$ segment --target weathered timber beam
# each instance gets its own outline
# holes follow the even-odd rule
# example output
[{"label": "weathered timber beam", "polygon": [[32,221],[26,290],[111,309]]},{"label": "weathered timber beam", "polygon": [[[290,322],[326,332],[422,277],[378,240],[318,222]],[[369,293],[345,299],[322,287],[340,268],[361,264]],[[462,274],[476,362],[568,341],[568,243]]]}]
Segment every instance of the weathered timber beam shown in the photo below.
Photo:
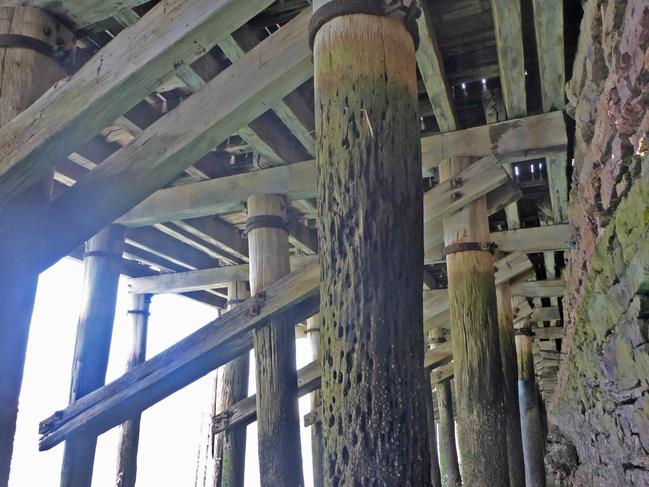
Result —
[{"label": "weathered timber beam", "polygon": [[[0,0],[0,7],[6,6],[11,7],[24,5],[28,5],[44,9],[62,19],[72,30],[77,30],[105,19],[111,17],[121,10],[131,8],[146,3],[146,0],[59,0],[55,1],[49,0]],[[165,1],[164,3],[168,4],[173,2]]]},{"label": "weathered timber beam", "polygon": [[[300,42],[306,34],[309,16],[301,14],[207,84],[197,93],[185,100],[180,106],[146,129],[138,138],[112,155],[74,186],[63,193],[51,204],[47,220],[40,222],[32,222],[17,232],[15,238],[28,241],[27,250],[18,258],[38,261],[41,268],[45,268],[72,250],[107,221],[112,222],[156,190],[168,183],[179,173],[240,127],[264,112],[269,103],[284,96],[312,75],[309,46]],[[8,241],[1,244],[16,259],[15,245]],[[55,233],[58,239],[45,241],[44,236]]]},{"label": "weathered timber beam", "polygon": [[491,4],[495,30],[500,74],[500,82],[508,118],[512,119],[525,116],[527,112],[525,77],[525,70],[521,10],[521,2],[517,0],[491,0]]},{"label": "weathered timber beam", "polygon": [[148,225],[161,222],[242,211],[247,198],[252,194],[260,191],[271,194],[281,194],[291,200],[313,198],[316,193],[316,174],[314,160],[299,163],[265,169],[169,188],[159,190],[116,221],[120,224],[131,227]]},{"label": "weathered timber beam", "polygon": [[454,376],[454,364],[451,362],[441,366],[431,371],[431,385],[435,385],[443,382],[450,379]]},{"label": "weathered timber beam", "polygon": [[564,96],[565,81],[564,40],[563,0],[533,0],[534,20],[538,63],[543,111],[561,110],[565,107]]},{"label": "weathered timber beam", "polygon": [[558,326],[554,326],[550,327],[537,327],[532,329],[534,333],[534,339],[559,339],[563,338],[565,332],[565,328]]},{"label": "weathered timber beam", "polygon": [[506,183],[511,180],[499,161],[493,156],[486,156],[462,171],[458,176],[440,183],[424,195],[424,226],[431,224],[435,220],[440,221],[444,217],[460,210],[473,201]]},{"label": "weathered timber beam", "polygon": [[[238,424],[249,424],[255,421],[257,412],[256,407],[256,395],[251,395],[231,407],[225,414],[221,413],[217,418],[215,423],[216,425],[214,432],[219,433]],[[298,387],[299,395],[302,396],[319,388],[321,375],[320,362],[312,362],[298,371]],[[426,368],[436,367],[450,360],[451,358],[451,349],[450,344],[444,344],[433,350],[428,350],[425,355],[424,364]]]},{"label": "weathered timber beam", "polygon": [[39,430],[42,435],[39,446],[41,450],[46,450],[81,432],[98,435],[140,412],[241,354],[247,352],[252,346],[252,330],[257,329],[273,318],[285,314],[291,321],[298,322],[317,313],[319,298],[319,269],[317,265],[310,265],[266,287],[263,296],[254,296],[156,356],[127,372],[120,378],[88,395],[42,422]]},{"label": "weathered timber beam", "polygon": [[0,208],[35,181],[74,148],[88,140],[150,93],[159,81],[171,73],[174,67],[189,63],[207,51],[232,30],[243,24],[270,4],[271,0],[182,0],[174,2],[162,2],[149,11],[140,21],[122,32],[67,81],[56,85],[0,130]]},{"label": "weathered timber beam", "polygon": [[441,132],[453,131],[457,129],[457,119],[450,89],[446,76],[442,57],[434,30],[430,10],[425,2],[419,2],[422,14],[417,20],[420,37],[420,44],[416,54],[418,68],[423,80],[439,128]]},{"label": "weathered timber beam", "polygon": [[553,280],[537,281],[526,281],[517,283],[511,286],[511,292],[512,296],[522,296],[534,298],[562,297],[565,293],[565,281],[558,279]]},{"label": "weathered timber beam", "polygon": [[424,173],[427,174],[443,160],[453,157],[483,157],[492,153],[504,162],[515,162],[526,159],[541,157],[553,152],[565,152],[568,143],[565,123],[562,112],[552,112],[546,114],[536,115],[518,119],[436,135],[422,137],[422,161]]},{"label": "weathered timber beam", "polygon": [[[129,283],[131,292],[138,294],[151,294],[174,293],[213,288],[224,287],[230,282],[241,281],[249,281],[249,268],[248,264],[218,267],[210,269],[178,273],[171,273],[139,278],[131,279]],[[291,258],[291,269],[295,271],[318,261],[318,256],[297,256]]]},{"label": "weathered timber beam", "polygon": [[518,250],[529,253],[548,251],[559,251],[571,248],[571,233],[570,226],[566,224],[552,225],[498,232],[493,232],[490,237],[496,244],[499,250],[505,252],[512,252]]}]

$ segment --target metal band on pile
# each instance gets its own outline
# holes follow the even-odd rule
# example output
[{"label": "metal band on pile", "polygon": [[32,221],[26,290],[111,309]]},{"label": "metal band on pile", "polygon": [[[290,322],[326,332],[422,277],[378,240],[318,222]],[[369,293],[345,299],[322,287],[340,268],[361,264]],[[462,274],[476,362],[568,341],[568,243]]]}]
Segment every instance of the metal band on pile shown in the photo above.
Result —
[{"label": "metal band on pile", "polygon": [[494,254],[497,245],[493,242],[458,242],[445,247],[443,253],[443,258],[451,254],[462,252],[473,251],[486,251]]},{"label": "metal band on pile", "polygon": [[282,217],[275,215],[259,215],[247,218],[245,233],[248,234],[252,231],[259,228],[275,228],[283,230],[288,231],[288,223],[286,219]]},{"label": "metal band on pile", "polygon": [[411,35],[415,45],[415,50],[418,49],[420,40],[417,19],[421,14],[421,10],[418,8],[416,0],[412,0],[411,5],[405,5],[403,0],[332,0],[321,7],[313,14],[309,26],[309,45],[313,51],[315,37],[319,29],[325,24],[336,17],[354,14],[363,14],[379,16],[389,16],[397,12],[403,12],[405,15],[404,23],[406,28]]}]

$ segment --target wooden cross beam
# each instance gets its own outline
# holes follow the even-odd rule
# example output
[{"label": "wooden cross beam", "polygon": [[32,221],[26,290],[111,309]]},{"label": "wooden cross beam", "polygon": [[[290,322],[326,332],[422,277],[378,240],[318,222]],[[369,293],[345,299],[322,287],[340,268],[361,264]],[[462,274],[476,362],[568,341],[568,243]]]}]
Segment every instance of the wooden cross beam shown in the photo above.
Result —
[{"label": "wooden cross beam", "polygon": [[[141,226],[186,218],[239,211],[243,208],[243,203],[249,195],[259,191],[282,194],[293,200],[314,197],[316,193],[315,162],[308,161],[282,167],[278,167],[159,190],[119,219],[118,223],[128,226]],[[443,134],[422,137],[422,159],[424,172],[438,164],[441,158],[462,155],[484,157],[493,151],[501,161],[514,159],[518,156],[525,158],[532,154],[536,156],[561,149],[565,150],[567,139],[562,113],[553,113]]]},{"label": "wooden cross beam", "polygon": [[98,435],[138,413],[248,350],[252,347],[252,330],[261,327],[269,320],[282,314],[287,314],[290,321],[297,323],[317,313],[319,302],[319,269],[316,263],[293,273],[267,287],[262,296],[254,296],[156,356],[125,373],[122,377],[84,397],[41,423],[39,432],[43,435],[40,441],[40,450],[46,450],[81,432]]},{"label": "wooden cross beam", "polygon": [[242,25],[270,4],[272,0],[182,0],[175,2],[162,2],[146,14],[141,21],[122,32],[69,79],[54,86],[33,104],[0,130],[0,209],[12,198],[36,181],[74,148],[88,140],[149,94],[160,80],[165,78],[178,66],[191,62],[207,51],[232,30]]},{"label": "wooden cross beam", "polygon": [[[47,220],[31,222],[14,235],[15,240],[3,242],[0,251],[26,262],[36,261],[39,268],[45,268],[69,252],[107,223],[116,219],[159,188],[167,184],[177,175],[242,126],[265,111],[268,104],[285,96],[312,75],[311,54],[307,44],[299,41],[306,37],[309,15],[300,15],[294,19],[208,83],[202,89],[148,128],[130,144],[111,155],[77,184],[62,194],[51,204]],[[21,257],[16,255],[16,248],[28,248]],[[58,239],[52,240],[43,237],[55,233]]]},{"label": "wooden cross beam", "polygon": [[562,297],[565,293],[565,281],[558,279],[554,280],[534,281],[526,281],[517,283],[511,286],[511,292],[512,296],[524,296],[534,298]]}]

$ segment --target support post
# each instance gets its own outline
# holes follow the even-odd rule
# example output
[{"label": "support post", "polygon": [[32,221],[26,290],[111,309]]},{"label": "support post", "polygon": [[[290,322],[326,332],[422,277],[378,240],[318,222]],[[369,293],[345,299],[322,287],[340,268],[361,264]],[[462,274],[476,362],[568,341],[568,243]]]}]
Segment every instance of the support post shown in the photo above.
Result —
[{"label": "support post", "polygon": [[[70,395],[70,404],[104,385],[112,334],[124,242],[124,227],[113,225],[101,231],[87,242],[84,260],[84,282],[82,294],[82,306],[79,318],[72,370],[72,377]],[[65,443],[61,479],[61,487],[90,487],[91,483],[96,444],[96,437],[92,434],[81,434]]]},{"label": "support post", "polygon": [[436,386],[436,393],[438,401],[439,419],[439,427],[441,468],[445,467],[448,487],[461,487],[462,483],[458,460],[455,430],[455,423],[452,398],[451,378]]},{"label": "support post", "polygon": [[[215,462],[214,487],[244,487],[246,437],[246,424],[240,424],[228,429],[219,435],[216,441],[214,455]],[[247,397],[248,393],[250,353],[244,353],[219,369],[218,386],[220,393],[216,395],[216,413],[227,411],[235,404]],[[228,283],[228,298],[227,305],[229,311],[249,297],[248,283],[244,281]]]},{"label": "support post", "polygon": [[[459,433],[459,443],[463,466],[462,475],[464,484],[474,486],[509,487],[509,483],[506,436],[505,432],[506,420],[503,403],[503,376],[499,337],[493,255],[488,250],[472,250],[471,244],[486,244],[490,238],[486,198],[481,197],[463,209],[443,220],[444,240],[447,250],[448,286]],[[455,177],[471,163],[467,158],[454,158],[444,161],[440,166],[440,181]]]},{"label": "support post", "polygon": [[498,305],[498,313],[500,348],[502,359],[504,382],[503,390],[505,413],[507,420],[506,427],[508,460],[510,481],[511,487],[525,487],[525,472],[521,434],[520,413],[518,399],[516,346],[515,342],[513,322],[513,315],[510,285],[508,281],[498,285],[496,290]]},{"label": "support post", "polygon": [[[422,186],[414,41],[401,18],[349,13],[326,21],[315,34],[314,55],[319,216],[318,220],[321,275],[322,412],[326,485],[430,485],[430,461],[426,423],[425,389],[430,387],[423,365],[422,286],[423,269]],[[314,10],[333,6],[333,2],[313,1]]]},{"label": "support post", "polygon": [[[253,333],[256,364],[257,409],[260,476],[262,486],[303,486],[303,481],[299,426],[298,396],[294,336],[294,323],[278,317]],[[283,195],[259,194],[248,197],[247,203],[248,211],[247,230],[249,249],[250,286],[252,296],[261,295],[263,288],[289,273],[289,252],[288,233],[286,229],[286,203]]]},{"label": "support post", "polygon": [[426,390],[426,402],[427,422],[429,446],[430,451],[431,473],[431,483],[432,487],[442,487],[441,475],[438,454],[437,441],[436,426],[434,410],[433,394],[432,387],[428,387]]},{"label": "support post", "polygon": [[[324,471],[323,448],[322,421],[321,413],[311,427],[311,445],[312,455],[313,483],[314,487],[324,487]],[[321,359],[320,328],[320,316],[316,315],[308,319],[306,330],[311,346],[313,360],[317,361]],[[316,389],[310,396],[311,404],[311,411],[316,411],[321,408],[322,402],[320,389]]]},{"label": "support post", "polygon": [[533,332],[527,323],[525,327],[516,330],[516,346],[518,358],[518,384],[523,450],[525,466],[525,475],[526,487],[546,487],[546,480],[544,462],[544,436],[539,407],[537,390],[534,369],[533,350]]},{"label": "support post", "polygon": [[[2,268],[0,302],[0,487],[6,487],[8,482],[18,407],[18,402],[23,374],[29,329],[38,279],[38,271],[23,265],[18,265],[10,257],[0,262]],[[34,101],[58,80],[67,75],[56,59],[31,49],[16,47],[0,47],[0,126],[4,126]],[[73,34],[45,11],[31,7],[1,7],[0,12],[0,34],[11,34],[32,37],[54,48],[60,42],[63,48],[69,48],[75,43]],[[24,224],[23,214],[38,214],[46,208],[51,195],[52,179],[50,174],[15,200],[11,214],[4,213],[0,217],[0,231],[7,234]]]},{"label": "support post", "polygon": [[[121,427],[121,433],[118,450],[116,487],[135,487],[136,483],[138,447],[139,443],[140,423],[141,414],[138,415],[124,422]],[[149,311],[152,296],[148,294],[132,294],[132,303],[129,311],[132,321],[132,346],[127,362],[126,371],[130,370],[146,360],[146,353]]]}]

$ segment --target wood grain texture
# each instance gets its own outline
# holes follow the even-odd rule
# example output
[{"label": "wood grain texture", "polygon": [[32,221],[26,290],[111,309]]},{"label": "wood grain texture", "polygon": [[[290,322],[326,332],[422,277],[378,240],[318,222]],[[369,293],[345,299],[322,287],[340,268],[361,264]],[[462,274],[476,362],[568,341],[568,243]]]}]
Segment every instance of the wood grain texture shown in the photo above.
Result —
[{"label": "wood grain texture", "polygon": [[128,372],[122,377],[84,397],[41,423],[40,429],[41,435],[40,448],[45,450],[78,433],[82,430],[99,434],[131,417],[206,374],[252,348],[252,330],[265,324],[268,320],[285,313],[289,314],[291,322],[299,322],[317,312],[319,297],[319,270],[317,266],[309,266],[265,288],[265,300],[261,302],[253,297],[247,300],[234,310],[226,313],[161,353]]},{"label": "wood grain texture", "polygon": [[565,67],[564,44],[563,0],[533,0],[534,23],[537,49],[537,54],[541,87],[542,106],[544,112],[565,109]]},{"label": "wood grain texture", "polygon": [[[460,451],[463,462],[463,480],[465,484],[480,487],[509,487],[509,478],[505,429],[506,421],[502,394],[503,376],[499,337],[493,257],[488,251],[467,251],[451,254],[446,257],[448,276],[449,305],[455,376]],[[489,238],[486,198],[482,197],[460,211],[444,219],[444,244],[448,245],[459,242],[486,242]],[[445,180],[456,176],[471,163],[465,159],[446,160],[440,167],[440,179]]]},{"label": "wood grain texture", "polygon": [[0,130],[0,207],[4,205],[51,168],[55,162],[65,157],[71,148],[81,145],[132,107],[151,92],[159,81],[173,72],[174,66],[190,63],[212,47],[220,38],[244,23],[269,4],[271,0],[184,0],[178,1],[164,0],[150,11],[141,21],[123,31],[111,42],[64,83],[59,83]]},{"label": "wood grain texture", "polygon": [[[303,478],[300,443],[297,376],[294,337],[294,323],[279,317],[253,332],[256,367],[256,379],[258,428],[258,446],[261,486],[303,486]],[[250,290],[252,295],[262,292],[266,287],[290,272],[288,233],[286,229],[266,227],[261,227],[248,231],[250,280]],[[247,199],[248,219],[267,215],[286,219],[287,203],[283,196],[272,194],[256,194]]]},{"label": "wood grain texture", "polygon": [[[118,448],[116,487],[135,487],[137,475],[137,457],[139,444],[140,422],[140,413],[122,423]],[[147,294],[132,294],[130,314],[132,325],[131,342],[131,350],[127,362],[126,371],[130,370],[146,360],[146,352],[150,303],[152,296]]]},{"label": "wood grain texture", "polygon": [[[28,222],[15,234],[15,238],[27,239],[29,251],[18,252],[10,239],[0,242],[0,255],[10,254],[19,261],[36,261],[42,269],[68,253],[106,221],[113,221],[158,189],[166,184],[241,126],[265,111],[267,102],[280,98],[307,79],[311,72],[310,53],[308,47],[298,42],[306,33],[308,16],[300,15],[215,78],[202,89],[148,128],[130,144],[114,153],[73,187],[58,197],[50,207],[47,220]],[[43,236],[56,233],[59,237],[55,240],[45,240]]]},{"label": "wood grain texture", "polygon": [[[2,376],[0,383],[0,485],[6,486],[8,482],[20,391],[23,374],[28,335],[38,278],[38,270],[32,266],[19,264],[11,253],[0,258],[2,273],[0,300],[0,369]],[[0,126],[6,124],[32,103],[47,89],[66,74],[55,60],[34,51],[20,48],[0,48]],[[0,8],[0,33],[26,35],[36,38],[54,47],[59,38],[65,47],[73,46],[74,37],[66,28],[45,12],[36,8],[24,7],[20,8]],[[0,228],[4,237],[24,225],[24,214],[33,214],[37,218],[41,218],[46,209],[52,194],[52,177],[51,172],[24,193],[14,204],[12,210],[3,212],[0,223]],[[19,240],[15,244],[19,249],[25,244]]]},{"label": "wood grain texture", "polygon": [[[423,367],[422,301],[422,185],[417,108],[415,51],[412,38],[399,19],[362,15],[350,15],[332,19],[317,32],[314,48],[320,256],[322,281],[321,314],[323,430],[325,445],[326,485],[431,485],[424,396],[427,383]],[[411,363],[412,367],[398,367],[398,363]]]},{"label": "wood grain texture", "polygon": [[[81,303],[71,375],[70,404],[104,385],[111,343],[124,240],[124,227],[110,226],[100,232],[87,243],[86,251],[88,255],[84,259],[84,277]],[[66,442],[61,473],[61,487],[91,486],[96,444],[96,437],[91,434],[83,434]]]}]

